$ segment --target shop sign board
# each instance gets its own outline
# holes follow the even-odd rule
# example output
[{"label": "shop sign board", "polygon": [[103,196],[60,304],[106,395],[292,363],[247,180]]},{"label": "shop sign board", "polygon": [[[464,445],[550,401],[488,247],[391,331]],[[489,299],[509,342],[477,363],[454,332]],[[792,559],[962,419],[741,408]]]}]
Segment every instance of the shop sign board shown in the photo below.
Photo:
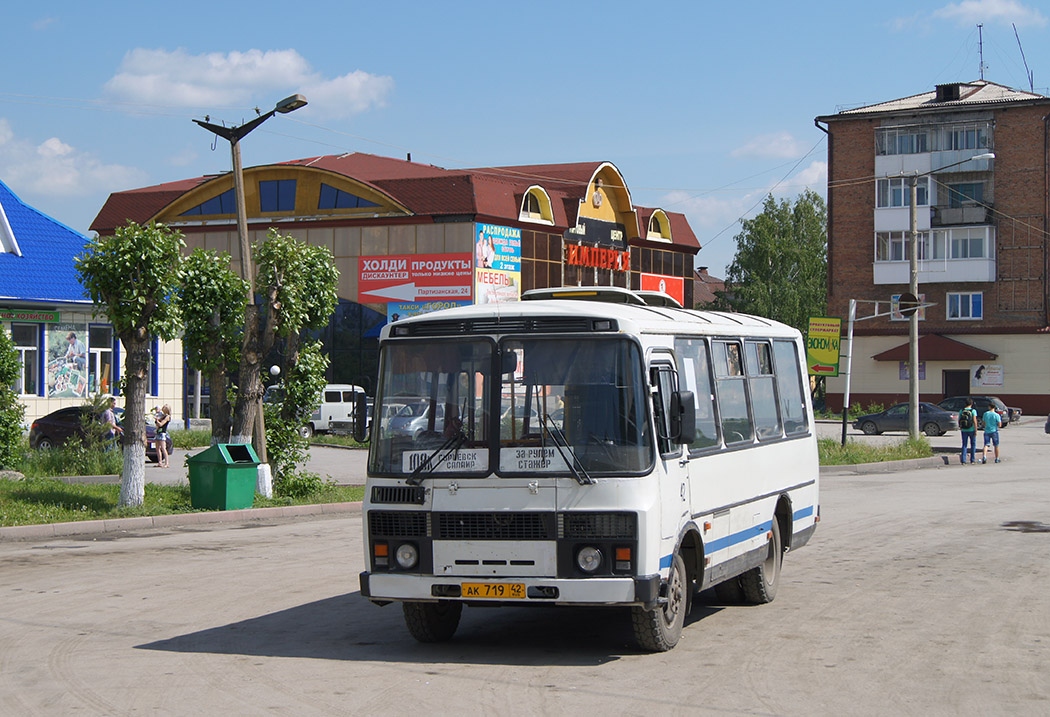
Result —
[{"label": "shop sign board", "polygon": [[565,264],[570,265],[583,266],[622,272],[630,272],[630,250],[623,251],[601,247],[565,243]]},{"label": "shop sign board", "polygon": [[402,302],[388,302],[387,311],[388,321],[395,321],[445,309],[470,305],[471,301],[446,300],[448,301]]},{"label": "shop sign board", "polygon": [[684,278],[665,275],[642,273],[640,275],[640,289],[644,291],[658,291],[666,294],[678,301],[681,305],[685,306],[684,291]]},{"label": "shop sign board", "polygon": [[49,323],[58,323],[61,319],[61,314],[57,311],[30,309],[22,309],[0,308],[0,320],[9,321],[19,321]]},{"label": "shop sign board", "polygon": [[807,339],[807,363],[809,375],[836,377],[839,373],[841,319],[833,317],[810,317]]},{"label": "shop sign board", "polygon": [[980,364],[971,366],[971,387],[991,387],[989,386],[1002,387],[1004,384],[1004,370],[1002,365],[992,365]]},{"label": "shop sign board", "polygon": [[473,258],[470,253],[454,254],[436,254],[369,256],[359,258],[358,303],[416,302],[452,300],[469,300],[471,296],[473,265]]}]

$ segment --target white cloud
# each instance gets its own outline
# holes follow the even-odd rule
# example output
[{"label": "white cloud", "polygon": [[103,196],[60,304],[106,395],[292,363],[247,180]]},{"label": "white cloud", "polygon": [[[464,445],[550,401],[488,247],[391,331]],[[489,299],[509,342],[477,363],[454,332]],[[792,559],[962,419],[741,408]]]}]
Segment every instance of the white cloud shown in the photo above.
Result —
[{"label": "white cloud", "polygon": [[969,25],[980,23],[999,22],[1003,24],[1018,23],[1018,24],[1044,26],[1048,20],[1039,10],[1027,6],[1016,0],[964,0],[957,3],[951,3],[935,11],[932,16],[955,21],[958,25]]},{"label": "white cloud", "polygon": [[808,148],[801,143],[788,132],[782,131],[779,132],[759,135],[744,145],[733,150],[731,156],[736,157],[788,159],[797,157],[805,154]]},{"label": "white cloud", "polygon": [[300,92],[306,96],[314,114],[327,116],[345,116],[383,105],[393,86],[393,79],[357,70],[336,78],[326,78],[314,70],[303,56],[294,50],[250,50],[242,52],[191,54],[182,48],[172,51],[138,48],[126,53],[117,74],[105,84],[105,91],[113,98],[136,103],[152,103],[219,110],[224,107],[249,104],[257,100],[263,109],[268,109],[282,94]]},{"label": "white cloud", "polygon": [[45,30],[49,27],[56,22],[56,18],[52,17],[47,17],[33,22],[32,26],[34,30],[41,31]]},{"label": "white cloud", "polygon": [[16,137],[7,120],[0,117],[0,174],[9,185],[23,187],[27,192],[41,196],[86,196],[98,192],[100,187],[127,187],[144,183],[147,175],[139,169],[115,164],[106,164],[90,153],[80,151],[54,136],[38,144]]}]

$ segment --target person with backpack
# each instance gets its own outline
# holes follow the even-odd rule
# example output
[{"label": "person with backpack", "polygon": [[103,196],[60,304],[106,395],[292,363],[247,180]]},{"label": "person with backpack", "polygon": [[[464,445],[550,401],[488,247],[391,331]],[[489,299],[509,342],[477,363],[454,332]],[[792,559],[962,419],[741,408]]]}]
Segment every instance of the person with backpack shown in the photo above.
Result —
[{"label": "person with backpack", "polygon": [[960,457],[961,463],[967,464],[967,444],[969,444],[969,463],[974,465],[975,459],[975,451],[977,423],[977,414],[974,408],[972,399],[967,398],[965,407],[960,411],[958,421],[959,426],[962,438],[962,452]]},{"label": "person with backpack", "polygon": [[984,425],[984,443],[982,457],[982,463],[987,463],[987,456],[990,443],[994,446],[994,459],[995,463],[1000,463],[999,450],[999,428],[1001,424],[1001,418],[995,409],[991,404],[982,417]]}]

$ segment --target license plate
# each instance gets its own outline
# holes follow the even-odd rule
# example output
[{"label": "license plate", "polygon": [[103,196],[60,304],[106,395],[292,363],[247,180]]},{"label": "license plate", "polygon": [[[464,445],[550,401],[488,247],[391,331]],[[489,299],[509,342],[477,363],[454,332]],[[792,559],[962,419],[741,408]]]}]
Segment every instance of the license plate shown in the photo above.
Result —
[{"label": "license plate", "polygon": [[152,449],[156,448],[155,447],[155,443],[151,442],[149,444],[149,448]]},{"label": "license plate", "polygon": [[461,596],[465,598],[486,599],[526,599],[525,585],[520,583],[461,583]]}]

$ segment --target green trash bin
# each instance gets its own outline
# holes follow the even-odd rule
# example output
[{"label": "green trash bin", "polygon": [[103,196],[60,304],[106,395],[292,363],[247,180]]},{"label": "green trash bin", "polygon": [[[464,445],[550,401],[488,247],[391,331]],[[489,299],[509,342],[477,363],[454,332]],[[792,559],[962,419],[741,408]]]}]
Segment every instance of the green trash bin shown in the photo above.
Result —
[{"label": "green trash bin", "polygon": [[253,507],[260,460],[250,444],[216,444],[201,452],[187,458],[192,507],[199,509],[233,510]]}]

